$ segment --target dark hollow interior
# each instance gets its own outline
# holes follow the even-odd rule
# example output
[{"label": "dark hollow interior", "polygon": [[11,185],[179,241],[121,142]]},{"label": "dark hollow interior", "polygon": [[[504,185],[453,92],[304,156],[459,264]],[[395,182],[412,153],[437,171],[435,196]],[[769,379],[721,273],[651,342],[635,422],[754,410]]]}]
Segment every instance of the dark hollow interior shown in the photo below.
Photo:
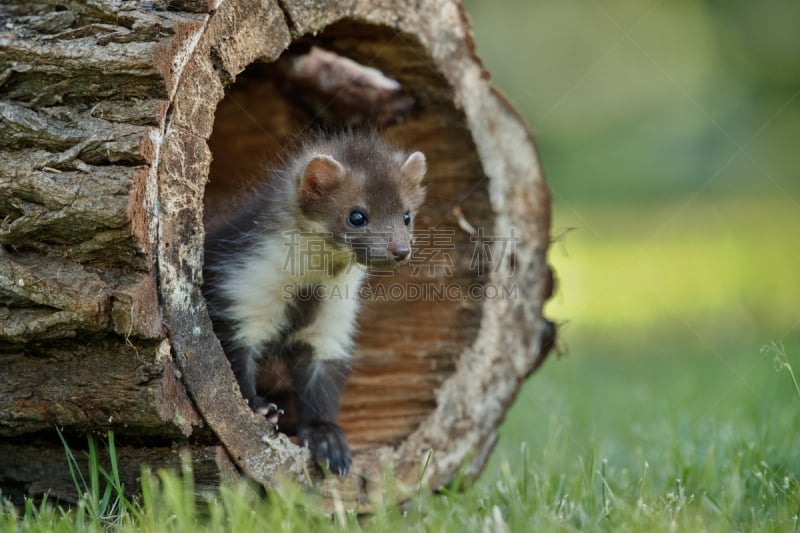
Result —
[{"label": "dark hollow interior", "polygon": [[[493,219],[485,176],[463,113],[456,108],[452,89],[437,70],[422,46],[412,37],[384,28],[349,22],[333,25],[321,34],[295,42],[275,63],[253,63],[226,90],[226,95],[217,107],[213,132],[208,144],[214,157],[205,194],[206,227],[219,222],[250,186],[269,178],[269,169],[280,165],[284,154],[306,136],[321,130],[334,131],[343,127],[377,127],[393,144],[425,152],[428,162],[426,204],[415,220],[415,253],[422,254],[388,278],[372,277],[369,282],[372,296],[364,302],[360,315],[354,368],[345,392],[340,419],[354,449],[397,442],[413,431],[436,406],[436,390],[453,372],[461,352],[474,341],[481,317],[481,299],[461,296],[484,281],[476,272],[474,263],[476,246],[465,226],[491,228]],[[370,86],[369,80],[348,78],[348,65],[328,64],[329,71],[297,71],[314,46],[375,69],[398,84],[400,89],[384,90]],[[337,74],[351,81],[336,84]],[[371,70],[373,81],[382,77]]]}]

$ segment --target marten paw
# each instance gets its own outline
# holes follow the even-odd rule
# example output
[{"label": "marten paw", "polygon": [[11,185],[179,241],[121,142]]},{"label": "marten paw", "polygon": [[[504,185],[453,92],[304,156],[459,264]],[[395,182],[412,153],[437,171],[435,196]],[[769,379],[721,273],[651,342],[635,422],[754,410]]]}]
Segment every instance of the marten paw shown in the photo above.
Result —
[{"label": "marten paw", "polygon": [[343,431],[337,424],[328,422],[314,422],[307,426],[299,428],[298,435],[300,443],[311,451],[315,458],[320,464],[325,466],[332,472],[340,476],[345,476],[351,469],[351,458],[349,446]]},{"label": "marten paw", "polygon": [[263,415],[270,424],[277,430],[279,417],[283,415],[284,411],[275,404],[261,397],[257,397],[252,403],[251,407],[256,414]]}]

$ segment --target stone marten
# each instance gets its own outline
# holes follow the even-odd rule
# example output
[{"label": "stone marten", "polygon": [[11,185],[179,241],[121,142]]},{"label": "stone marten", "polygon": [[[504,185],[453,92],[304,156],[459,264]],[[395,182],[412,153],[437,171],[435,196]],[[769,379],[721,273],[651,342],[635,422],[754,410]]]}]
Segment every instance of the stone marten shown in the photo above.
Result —
[{"label": "stone marten", "polygon": [[315,139],[304,144],[281,170],[275,171],[220,228],[206,236],[203,290],[215,331],[232,366],[246,403],[255,411],[277,421],[278,405],[256,391],[256,376],[260,361],[283,363],[288,370],[297,408],[297,433],[300,443],[311,450],[317,461],[342,476],[350,470],[351,456],[347,439],[337,421],[341,395],[349,370],[359,306],[358,293],[369,268],[391,269],[410,260],[412,223],[426,196],[422,181],[426,171],[426,158],[419,150],[409,154],[388,144],[378,134],[347,132]]}]

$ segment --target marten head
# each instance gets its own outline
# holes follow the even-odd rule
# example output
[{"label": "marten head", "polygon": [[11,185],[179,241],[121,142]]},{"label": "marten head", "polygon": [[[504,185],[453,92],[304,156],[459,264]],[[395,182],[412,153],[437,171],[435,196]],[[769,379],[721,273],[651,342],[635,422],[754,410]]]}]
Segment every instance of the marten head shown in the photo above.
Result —
[{"label": "marten head", "polygon": [[359,264],[381,268],[391,268],[407,262],[411,253],[412,232],[413,222],[424,199],[425,191],[422,182],[427,167],[425,156],[420,152],[407,153],[391,147],[376,135],[344,135],[321,143],[310,149],[298,183],[298,202],[304,217],[329,234],[329,242],[340,251],[349,253]]}]

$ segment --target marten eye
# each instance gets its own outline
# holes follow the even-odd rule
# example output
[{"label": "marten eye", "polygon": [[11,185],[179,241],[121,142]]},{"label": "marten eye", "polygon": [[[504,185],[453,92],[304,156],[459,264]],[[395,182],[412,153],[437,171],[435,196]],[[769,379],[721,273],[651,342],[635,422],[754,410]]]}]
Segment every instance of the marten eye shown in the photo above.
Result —
[{"label": "marten eye", "polygon": [[406,226],[410,225],[411,219],[411,217],[409,211],[406,211],[403,215],[403,221]]},{"label": "marten eye", "polygon": [[351,226],[356,227],[360,227],[366,225],[368,221],[366,215],[362,210],[355,209],[348,215],[348,222]]}]

